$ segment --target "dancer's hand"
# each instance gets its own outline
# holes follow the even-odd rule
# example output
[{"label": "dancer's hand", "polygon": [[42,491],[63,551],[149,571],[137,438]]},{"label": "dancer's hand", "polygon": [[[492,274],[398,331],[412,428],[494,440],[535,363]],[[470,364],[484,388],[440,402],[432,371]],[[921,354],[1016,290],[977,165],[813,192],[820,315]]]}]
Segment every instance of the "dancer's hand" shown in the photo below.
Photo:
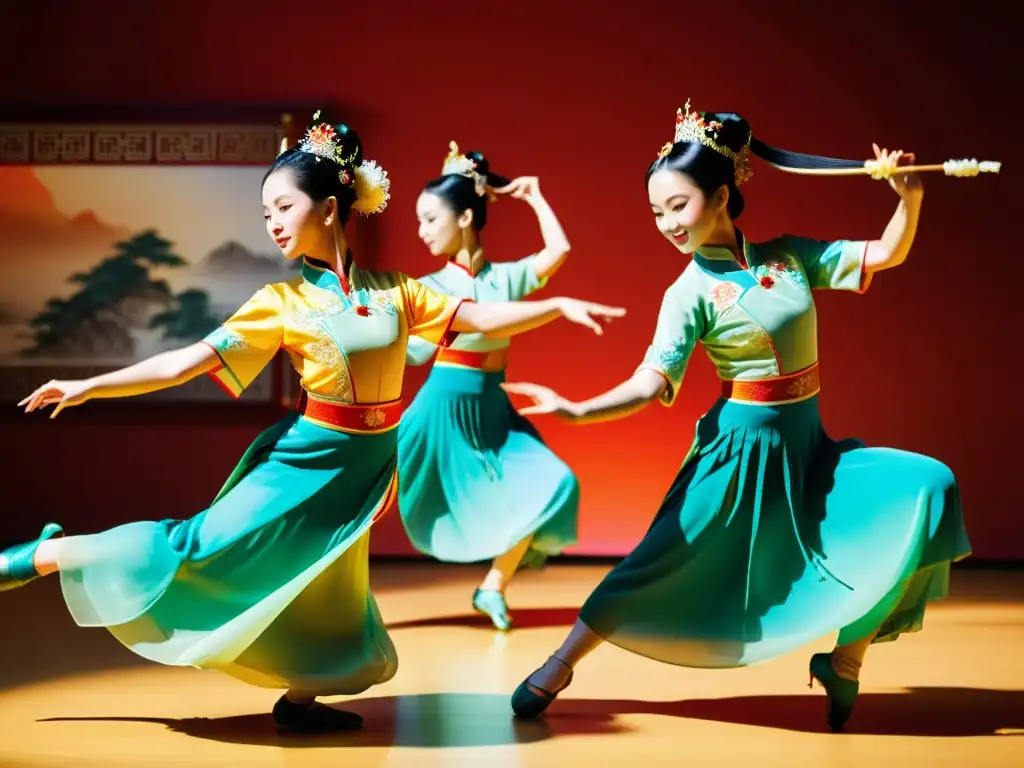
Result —
[{"label": "dancer's hand", "polygon": [[492,190],[497,194],[506,194],[515,199],[523,200],[531,204],[543,198],[539,188],[539,181],[537,177],[527,176],[515,178],[508,185]]},{"label": "dancer's hand", "polygon": [[509,395],[520,395],[533,399],[533,404],[516,410],[522,415],[542,415],[553,414],[570,420],[574,418],[575,414],[572,403],[547,387],[530,383],[502,383],[502,387]]},{"label": "dancer's hand", "polygon": [[603,335],[603,327],[594,319],[596,318],[607,324],[612,322],[616,318],[625,316],[627,309],[620,307],[612,307],[591,302],[569,298],[559,298],[557,300],[562,316],[569,321],[591,328],[598,335]]},{"label": "dancer's hand", "polygon": [[38,388],[30,395],[17,404],[25,407],[25,412],[28,413],[51,404],[57,404],[49,418],[55,418],[63,408],[79,405],[90,399],[94,388],[89,380],[71,380],[63,381],[53,380]]},{"label": "dancer's hand", "polygon": [[886,149],[880,149],[877,144],[872,144],[876,160],[868,162],[872,178],[877,179],[886,179],[900,197],[910,203],[918,202],[923,194],[923,188],[919,175],[913,173],[909,174],[899,173],[900,162],[912,163],[916,160],[914,153],[905,153],[901,150],[890,152]]}]

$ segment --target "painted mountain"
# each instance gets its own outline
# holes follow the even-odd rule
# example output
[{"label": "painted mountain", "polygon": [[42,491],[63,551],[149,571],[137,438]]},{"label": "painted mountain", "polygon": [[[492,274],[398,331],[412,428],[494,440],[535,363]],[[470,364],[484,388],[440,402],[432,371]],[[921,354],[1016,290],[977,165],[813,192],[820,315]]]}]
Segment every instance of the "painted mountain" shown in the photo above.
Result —
[{"label": "painted mountain", "polygon": [[[279,257],[261,255],[248,245],[267,241],[255,211],[234,202],[257,182],[245,176],[234,178],[219,169],[129,168],[95,171],[79,168],[0,168],[0,223],[7,234],[0,250],[5,279],[0,286],[0,363],[7,365],[122,365],[199,339],[230,315],[262,285],[292,278],[296,268]],[[80,207],[93,200],[98,211]]]}]

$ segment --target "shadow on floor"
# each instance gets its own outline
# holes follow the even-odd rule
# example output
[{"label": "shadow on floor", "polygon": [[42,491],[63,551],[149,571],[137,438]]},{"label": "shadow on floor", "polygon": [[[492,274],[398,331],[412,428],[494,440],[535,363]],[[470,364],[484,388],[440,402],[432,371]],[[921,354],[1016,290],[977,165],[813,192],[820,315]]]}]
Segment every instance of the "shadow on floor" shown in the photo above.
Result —
[{"label": "shadow on floor", "polygon": [[[927,687],[895,692],[864,693],[859,698],[844,733],[897,736],[950,737],[981,736],[1012,732],[1016,735],[1024,735],[1024,691],[944,687]],[[822,693],[790,696],[756,696],[665,702],[650,702],[635,700],[558,699],[546,719],[555,737],[561,733],[561,722],[595,718],[599,720],[632,714],[651,714],[780,729],[801,732],[827,732],[825,721],[826,696]]]},{"label": "shadow on floor", "polygon": [[[169,719],[122,716],[78,718],[50,718],[41,722],[141,722],[158,724],[192,737],[220,742],[293,748],[335,746],[368,747],[462,748],[530,743],[561,736],[615,734],[633,730],[617,719],[624,715],[658,715],[814,733],[825,731],[825,695],[761,696],[663,702],[633,700],[559,699],[544,719],[523,722],[511,716],[508,695],[460,693],[361,698],[346,702],[344,706],[366,718],[362,731],[314,736],[279,733],[268,713],[212,718]],[[958,737],[1024,734],[1024,691],[959,688],[916,688],[901,692],[862,694],[847,729],[847,734],[931,737]]]},{"label": "shadow on floor", "polygon": [[[358,731],[317,735],[279,733],[269,713],[249,714],[217,718],[172,719],[122,716],[48,718],[40,722],[125,722],[155,723],[196,738],[221,742],[286,748],[363,747],[461,748],[509,745],[541,741],[551,737],[551,727],[545,720],[523,721],[513,718],[507,694],[458,693],[358,698],[334,706],[359,713],[364,719],[364,728]],[[614,723],[611,717],[576,718],[559,724],[559,734],[611,734],[630,730],[625,726]]]},{"label": "shadow on floor", "polygon": [[[579,614],[579,608],[520,608],[510,607],[509,611],[513,622],[513,629],[524,629],[562,627],[571,627]],[[439,617],[430,617],[387,623],[387,630],[393,630],[426,627],[449,627],[453,626],[494,630],[491,620],[481,614],[467,614],[462,615]]]}]

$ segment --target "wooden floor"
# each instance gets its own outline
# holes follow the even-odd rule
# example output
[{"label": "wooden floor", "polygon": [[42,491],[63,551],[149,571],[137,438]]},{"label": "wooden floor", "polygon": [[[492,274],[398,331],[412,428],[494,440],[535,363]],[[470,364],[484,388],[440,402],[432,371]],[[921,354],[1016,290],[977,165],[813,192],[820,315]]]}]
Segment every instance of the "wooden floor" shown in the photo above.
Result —
[{"label": "wooden floor", "polygon": [[857,766],[922,764],[930,766],[1024,766],[1024,572],[956,572],[953,598],[932,608],[923,632],[871,650],[862,678],[862,695],[847,734],[836,736],[823,732],[824,696],[807,688],[806,660],[811,651],[831,647],[831,637],[777,661],[741,670],[713,671],[670,668],[605,645],[580,665],[575,682],[540,723],[519,723],[510,716],[509,693],[561,641],[581,602],[606,569],[594,566],[557,566],[521,575],[508,594],[519,627],[507,636],[496,633],[466,611],[479,568],[380,564],[374,570],[375,591],[399,652],[401,667],[395,679],[345,703],[366,718],[363,732],[310,738],[278,735],[267,713],[278,693],[249,687],[217,673],[162,667],[139,661],[104,631],[77,629],[66,614],[55,579],[0,595],[0,766],[356,766],[734,766]]}]

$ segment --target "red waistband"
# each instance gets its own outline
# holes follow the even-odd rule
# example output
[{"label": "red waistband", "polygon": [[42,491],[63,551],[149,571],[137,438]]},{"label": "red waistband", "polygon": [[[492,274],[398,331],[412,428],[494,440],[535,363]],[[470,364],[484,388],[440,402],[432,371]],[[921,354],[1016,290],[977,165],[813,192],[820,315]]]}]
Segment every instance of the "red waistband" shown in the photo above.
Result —
[{"label": "red waistband", "polygon": [[401,400],[384,403],[343,404],[324,401],[304,394],[299,407],[305,418],[323,426],[345,432],[360,433],[375,433],[387,431],[397,426],[401,415]]},{"label": "red waistband", "polygon": [[507,366],[508,360],[508,347],[484,352],[454,349],[448,348],[440,348],[435,362],[454,364],[489,372],[503,371]]},{"label": "red waistband", "polygon": [[758,380],[722,380],[722,397],[736,401],[766,404],[781,404],[808,399],[820,391],[819,367],[817,363],[793,374]]}]

